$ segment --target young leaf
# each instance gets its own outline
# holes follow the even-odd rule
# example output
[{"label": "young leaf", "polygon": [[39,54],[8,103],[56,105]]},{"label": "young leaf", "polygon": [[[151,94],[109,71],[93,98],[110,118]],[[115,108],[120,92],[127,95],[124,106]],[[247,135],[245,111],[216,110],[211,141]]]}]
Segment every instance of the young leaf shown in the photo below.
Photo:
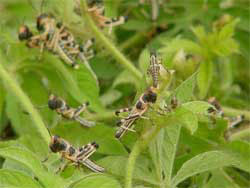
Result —
[{"label": "young leaf", "polygon": [[164,61],[167,57],[171,57],[172,56],[180,50],[182,49],[183,50],[187,53],[191,53],[199,55],[202,55],[202,49],[199,45],[194,42],[190,40],[178,38],[175,39],[171,41],[172,42],[167,43],[167,45],[159,50],[160,53],[163,54],[163,59]]},{"label": "young leaf", "polygon": [[7,169],[1,169],[0,172],[0,187],[25,188],[42,188],[42,187],[39,183],[29,176],[26,175],[18,171],[11,170]]},{"label": "young leaf", "polygon": [[200,67],[197,77],[197,83],[199,90],[199,97],[200,99],[204,99],[206,97],[210,87],[211,81],[212,83],[213,73],[213,63],[211,62],[203,62]]},{"label": "young leaf", "polygon": [[101,175],[91,174],[93,175],[86,176],[81,180],[75,183],[73,183],[74,185],[72,186],[68,186],[71,188],[90,188],[121,188],[121,186],[118,181],[110,176]]},{"label": "young leaf", "polygon": [[213,151],[209,152],[203,153],[195,157],[184,163],[180,170],[178,171],[176,175],[172,180],[172,187],[175,187],[181,182],[187,178],[199,173],[205,172],[206,171],[215,169],[220,168],[225,166],[229,166],[233,165],[237,166],[239,163],[235,158],[227,153],[220,151]]}]

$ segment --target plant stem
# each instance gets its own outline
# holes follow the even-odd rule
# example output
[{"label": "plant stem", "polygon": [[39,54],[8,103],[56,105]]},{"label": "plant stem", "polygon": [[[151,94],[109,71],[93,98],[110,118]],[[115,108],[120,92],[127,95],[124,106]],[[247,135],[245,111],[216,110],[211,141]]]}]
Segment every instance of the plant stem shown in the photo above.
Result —
[{"label": "plant stem", "polygon": [[[164,121],[164,123],[158,124],[154,126],[153,126],[149,129],[144,130],[144,132],[142,135],[135,144],[129,157],[127,165],[125,183],[125,188],[132,188],[132,180],[133,172],[136,160],[142,150],[146,148],[153,138],[156,137],[160,130],[167,125],[168,125],[169,122]],[[169,71],[171,72],[166,72],[165,78],[161,81],[161,84],[159,89],[157,93],[158,97],[157,102],[155,105],[156,106],[160,104],[163,98],[163,96],[165,96],[166,91],[170,84],[172,80],[173,76],[173,72]]]},{"label": "plant stem", "polygon": [[121,64],[133,74],[137,79],[141,79],[142,77],[142,73],[137,69],[135,67],[120,51],[116,48],[108,38],[106,38],[104,34],[98,28],[93,21],[91,17],[88,12],[88,9],[86,0],[81,0],[82,14],[84,17],[86,21],[86,22],[95,35],[96,39],[100,41],[101,44],[105,46],[118,62]]},{"label": "plant stem", "polygon": [[[48,145],[50,141],[50,136],[38,112],[36,111],[31,102],[27,96],[22,90],[19,86],[17,82],[15,80],[4,68],[2,63],[0,61],[0,78],[3,82],[6,88],[6,90],[10,91],[14,97],[15,96],[18,99],[20,103],[23,107],[25,111],[29,112],[31,118],[34,124],[33,123],[34,126],[40,134],[41,136]],[[0,54],[1,59],[3,59],[3,56]]]},{"label": "plant stem", "polygon": [[230,107],[227,107],[223,106],[222,108],[225,114],[231,116],[244,115],[244,117],[246,120],[250,120],[250,111],[244,110],[235,109]]},{"label": "plant stem", "polygon": [[138,140],[133,147],[132,152],[130,153],[127,165],[126,171],[125,188],[132,188],[132,180],[133,172],[135,164],[137,158],[140,153],[141,149],[141,144],[140,140]]},{"label": "plant stem", "polygon": [[158,125],[152,127],[143,134],[135,144],[129,156],[126,170],[125,187],[126,188],[132,188],[132,178],[135,165],[136,160],[139,155],[143,149],[145,149],[153,138],[156,136],[164,125]]}]

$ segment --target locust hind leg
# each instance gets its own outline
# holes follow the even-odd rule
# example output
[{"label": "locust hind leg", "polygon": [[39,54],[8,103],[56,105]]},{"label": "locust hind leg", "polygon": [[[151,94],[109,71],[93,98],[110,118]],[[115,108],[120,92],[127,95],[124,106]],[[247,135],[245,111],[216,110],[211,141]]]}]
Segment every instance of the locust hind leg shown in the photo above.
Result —
[{"label": "locust hind leg", "polygon": [[131,112],[132,110],[132,108],[130,107],[128,108],[123,108],[115,111],[115,115],[118,116],[119,116],[120,113],[127,112]]}]

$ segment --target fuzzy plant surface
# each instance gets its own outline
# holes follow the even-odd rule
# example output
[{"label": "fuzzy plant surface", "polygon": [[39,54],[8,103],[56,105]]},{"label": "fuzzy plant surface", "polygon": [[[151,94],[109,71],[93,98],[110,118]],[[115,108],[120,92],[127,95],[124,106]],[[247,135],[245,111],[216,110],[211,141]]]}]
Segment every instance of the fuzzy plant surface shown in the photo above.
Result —
[{"label": "fuzzy plant surface", "polygon": [[[110,18],[129,17],[124,24],[113,27],[111,33],[109,28],[101,28],[88,10],[89,0],[1,0],[0,5],[0,187],[7,188],[182,188],[245,188],[250,187],[250,68],[250,2],[246,0],[143,0],[103,0],[102,4],[105,9],[105,16]],[[41,54],[39,48],[28,48],[24,42],[18,40],[18,30],[22,24],[28,25],[32,31],[36,31],[36,18],[42,13],[49,13],[70,31],[79,45],[90,38],[94,38],[95,56],[89,60],[89,65],[78,61],[80,68],[76,70],[65,63],[56,55],[45,49]],[[120,139],[115,139],[117,117],[115,110],[133,106],[139,98],[152,84],[152,78],[146,73],[150,63],[150,55],[152,51],[157,53],[164,68],[170,71],[159,77],[159,87],[157,91],[157,101],[134,124],[135,132],[129,131]],[[51,135],[58,135],[77,148],[94,141],[100,146],[90,159],[105,169],[105,173],[95,173],[83,166],[77,167],[71,162],[63,171],[56,172],[61,165],[69,162],[56,154],[50,152]],[[86,120],[95,122],[96,126],[89,128],[82,127],[77,121],[67,120],[48,108],[48,100],[51,93],[61,97],[72,107],[76,107],[88,101],[90,105],[82,116]],[[219,116],[210,113],[211,109],[216,110],[207,100],[213,96],[220,103],[224,116]],[[243,115],[244,121],[230,128],[230,120]],[[176,108],[168,109],[174,97],[177,102]]]}]

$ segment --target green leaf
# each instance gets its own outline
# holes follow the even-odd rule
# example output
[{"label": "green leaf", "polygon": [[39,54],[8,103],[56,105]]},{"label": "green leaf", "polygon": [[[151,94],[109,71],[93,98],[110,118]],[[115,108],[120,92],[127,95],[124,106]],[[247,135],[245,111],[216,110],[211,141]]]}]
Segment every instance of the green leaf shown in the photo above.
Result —
[{"label": "green leaf", "polygon": [[119,91],[115,89],[109,89],[108,91],[103,94],[100,98],[101,101],[104,106],[106,106],[110,105],[122,97],[122,93]]},{"label": "green leaf", "polygon": [[203,43],[207,36],[206,32],[205,31],[203,26],[199,26],[195,27],[192,27],[191,29],[192,31],[201,43]]},{"label": "green leaf", "polygon": [[197,54],[198,55],[202,55],[202,50],[200,46],[194,42],[190,40],[178,38],[176,38],[170,42],[166,43],[164,47],[159,50],[160,53],[163,54],[163,60],[165,61],[166,58],[169,57],[173,56],[176,53],[181,50],[183,50],[187,53]]},{"label": "green leaf", "polygon": [[8,187],[25,188],[41,188],[41,184],[40,186],[37,181],[36,181],[32,178],[20,172],[12,170],[4,169],[0,169],[0,187]]},{"label": "green leaf", "polygon": [[239,168],[250,173],[250,165],[249,167],[250,161],[250,157],[249,159],[250,153],[250,144],[244,141],[238,140],[236,140],[225,144],[224,148],[228,151],[232,153],[233,156],[241,163],[236,167]]},{"label": "green leaf", "polygon": [[[14,95],[7,94],[6,99],[7,102],[6,107],[7,115],[10,120],[11,120],[12,126],[17,134],[20,135],[26,134],[35,135],[39,138],[41,138],[37,131],[36,130],[31,127],[33,127],[32,125],[33,123],[29,115],[25,114],[25,112],[21,106],[20,106],[19,102],[16,97],[12,96]],[[43,143],[44,145],[44,142]]]},{"label": "green leaf", "polygon": [[20,163],[25,166],[32,171],[39,180],[47,187],[64,187],[61,185],[64,185],[63,180],[58,176],[56,176],[48,172],[46,172],[38,158],[32,153],[29,151],[28,150],[17,147],[7,147],[5,148],[1,148],[0,151],[0,156],[11,159]]},{"label": "green leaf", "polygon": [[219,40],[222,41],[232,37],[234,34],[235,29],[236,25],[240,20],[241,19],[234,19],[233,21],[227,24],[220,30],[219,35]]},{"label": "green leaf", "polygon": [[237,185],[234,181],[223,169],[218,169],[220,170],[216,170],[212,171],[212,176],[208,183],[203,187],[206,188],[213,188],[218,187],[235,188],[239,188],[241,187]]},{"label": "green leaf", "polygon": [[173,95],[176,96],[177,99],[179,103],[181,103],[188,102],[191,98],[192,100],[193,92],[194,88],[196,84],[196,79],[197,73],[195,73],[193,74],[183,82],[174,90]]},{"label": "green leaf", "polygon": [[212,170],[226,166],[230,166],[232,165],[237,166],[239,163],[235,158],[227,153],[220,151],[213,151],[204,153],[201,154],[196,156],[183,164],[183,165],[176,175],[172,180],[172,186],[175,187],[181,182],[187,178],[192,176],[196,174],[211,170]]},{"label": "green leaf", "polygon": [[67,67],[64,63],[56,58],[49,55],[45,57],[47,61],[53,62],[48,65],[52,66],[61,77],[63,83],[64,83],[65,87],[67,90],[72,96],[72,97],[80,103],[82,103],[85,101],[89,101],[90,103],[90,108],[92,105],[94,110],[98,111],[102,110],[102,108],[98,95],[99,90],[96,84],[95,80],[92,76],[90,72],[88,72],[87,68],[82,65],[81,64],[79,70],[72,70],[72,68],[71,67]]},{"label": "green leaf", "polygon": [[121,72],[116,78],[113,83],[112,87],[115,88],[117,86],[121,84],[132,84],[136,86],[138,89],[139,84],[138,79],[133,76],[129,71],[125,70],[126,71]]},{"label": "green leaf", "polygon": [[98,111],[103,110],[99,97],[99,88],[98,83],[95,77],[95,75],[93,76],[94,73],[91,73],[86,66],[79,66],[81,67],[77,70],[71,70],[73,76],[74,74],[75,78],[82,95],[90,102],[91,106],[92,109],[96,109]]},{"label": "green leaf", "polygon": [[75,147],[79,147],[91,141],[95,141],[99,144],[99,148],[96,152],[99,153],[113,155],[123,155],[127,154],[127,152],[124,148],[122,144],[114,137],[115,131],[114,129],[103,124],[101,124],[97,123],[95,127],[89,128],[84,128],[77,123],[70,123],[68,122],[57,126],[54,132],[58,135],[65,139],[75,146]]},{"label": "green leaf", "polygon": [[145,20],[131,20],[131,19],[121,27],[127,30],[135,30],[139,31],[144,32],[150,28],[151,24],[151,23]]},{"label": "green leaf", "polygon": [[76,188],[110,188],[121,188],[121,186],[118,181],[110,176],[102,175],[97,175],[93,174],[85,177],[81,180],[79,182],[73,183],[74,185],[69,187]]},{"label": "green leaf", "polygon": [[204,99],[207,95],[211,84],[212,83],[213,75],[213,63],[211,62],[203,62],[200,67],[197,77],[197,83],[199,90],[199,97],[200,99]]},{"label": "green leaf", "polygon": [[179,123],[190,131],[192,135],[197,129],[198,127],[198,119],[196,115],[191,111],[183,107],[178,107],[173,114],[174,118]]},{"label": "green leaf", "polygon": [[163,179],[162,174],[163,168],[162,170],[164,159],[162,153],[163,155],[163,147],[162,147],[164,144],[164,129],[163,129],[158,133],[157,137],[154,138],[149,145],[149,152],[156,170],[156,174],[158,178],[161,182],[158,183],[162,184]]},{"label": "green leaf", "polygon": [[142,73],[146,74],[147,70],[148,66],[149,68],[150,62],[150,54],[148,49],[146,49],[148,48],[144,49],[141,53],[139,57],[139,67]]},{"label": "green leaf", "polygon": [[162,161],[164,165],[163,168],[164,168],[165,180],[165,185],[170,185],[173,172],[174,165],[177,148],[177,146],[179,139],[181,127],[177,124],[173,124],[168,126],[164,129],[165,134],[164,135],[164,141],[162,146],[163,148],[163,154]]},{"label": "green leaf", "polygon": [[208,113],[208,109],[211,108],[215,108],[212,105],[207,102],[203,101],[192,101],[190,102],[189,102],[182,104],[182,108],[183,107],[191,111],[195,114],[206,114]]},{"label": "green leaf", "polygon": [[[149,160],[147,158],[140,156],[139,156],[135,165],[135,167],[133,179],[136,181],[144,182],[149,183],[154,185],[158,185],[159,183],[154,175],[149,169],[149,168],[153,168],[152,167]],[[98,165],[99,164],[105,168],[107,172],[112,174],[120,178],[122,177],[123,178],[125,177],[125,173],[124,169],[126,168],[127,160],[127,158],[126,157],[118,156],[108,156],[98,161]]]}]

